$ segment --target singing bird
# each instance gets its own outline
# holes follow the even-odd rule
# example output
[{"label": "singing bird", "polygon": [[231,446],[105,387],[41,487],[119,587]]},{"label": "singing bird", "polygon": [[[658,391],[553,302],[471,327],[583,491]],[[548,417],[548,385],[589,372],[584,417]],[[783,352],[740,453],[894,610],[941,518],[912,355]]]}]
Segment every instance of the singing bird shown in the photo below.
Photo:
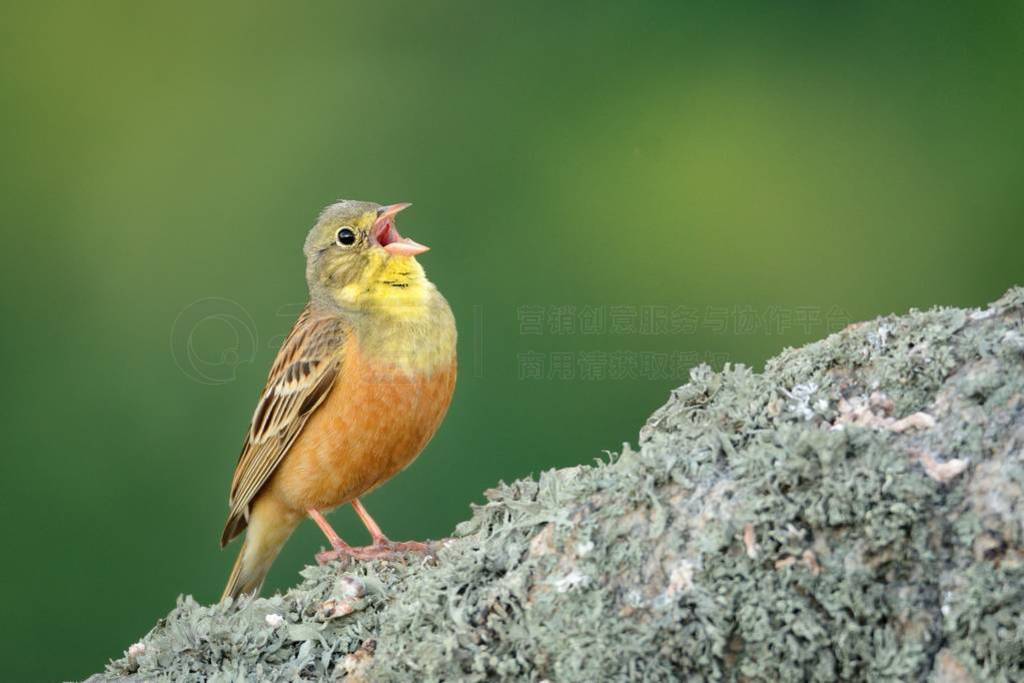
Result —
[{"label": "singing bird", "polygon": [[[307,236],[304,248],[309,301],[278,353],[254,413],[231,484],[229,515],[221,539],[222,547],[248,528],[224,594],[224,599],[258,592],[272,563],[295,528],[309,515],[325,534],[333,549],[316,557],[321,562],[339,558],[366,559],[426,549],[425,543],[389,541],[358,499],[409,465],[430,441],[448,409],[456,379],[456,326],[447,301],[427,278],[416,257],[429,248],[399,234],[394,217],[410,204],[382,205],[345,200],[326,207]],[[350,502],[372,536],[373,544],[359,549],[344,543],[322,514]]]}]

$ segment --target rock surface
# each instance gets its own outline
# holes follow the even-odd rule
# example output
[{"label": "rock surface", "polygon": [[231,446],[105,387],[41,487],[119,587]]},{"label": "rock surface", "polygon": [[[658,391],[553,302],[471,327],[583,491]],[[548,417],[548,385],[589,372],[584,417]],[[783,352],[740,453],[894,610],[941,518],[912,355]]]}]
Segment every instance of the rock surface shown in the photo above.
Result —
[{"label": "rock surface", "polygon": [[984,310],[938,309],[860,323],[804,348],[784,350],[759,375],[742,366],[700,367],[642,427],[638,451],[625,446],[610,462],[551,471],[485,492],[488,500],[457,528],[434,564],[367,563],[356,567],[308,567],[301,584],[283,595],[230,605],[201,606],[187,596],[143,639],[91,680],[497,680],[568,681],[629,680],[1024,681],[1024,289],[1015,288]]}]

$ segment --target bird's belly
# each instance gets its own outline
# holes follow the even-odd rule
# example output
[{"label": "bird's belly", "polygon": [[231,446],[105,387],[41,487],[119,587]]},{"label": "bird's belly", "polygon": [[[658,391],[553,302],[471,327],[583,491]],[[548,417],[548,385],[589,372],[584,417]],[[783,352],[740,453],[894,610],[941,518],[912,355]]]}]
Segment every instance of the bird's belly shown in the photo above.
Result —
[{"label": "bird's belly", "polygon": [[443,418],[451,399],[455,380],[455,363],[428,373],[406,374],[369,363],[351,353],[338,380],[323,404],[317,409],[288,453],[269,485],[295,510],[332,508],[348,502],[387,480],[411,463],[431,439]]}]

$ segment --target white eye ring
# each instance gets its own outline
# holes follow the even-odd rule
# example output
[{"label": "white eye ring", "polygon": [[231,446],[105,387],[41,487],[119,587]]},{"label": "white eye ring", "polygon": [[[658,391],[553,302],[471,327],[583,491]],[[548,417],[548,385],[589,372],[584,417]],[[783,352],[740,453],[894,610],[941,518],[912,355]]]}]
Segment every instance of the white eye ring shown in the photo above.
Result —
[{"label": "white eye ring", "polygon": [[354,244],[356,240],[355,232],[351,228],[343,227],[338,230],[336,237],[336,241],[339,246],[350,246]]}]

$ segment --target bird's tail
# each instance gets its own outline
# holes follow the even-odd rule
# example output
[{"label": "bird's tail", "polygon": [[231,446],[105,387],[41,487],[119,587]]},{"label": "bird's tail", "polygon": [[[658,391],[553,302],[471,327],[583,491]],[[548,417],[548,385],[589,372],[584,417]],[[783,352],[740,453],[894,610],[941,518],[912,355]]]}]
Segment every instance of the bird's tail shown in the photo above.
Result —
[{"label": "bird's tail", "polygon": [[286,541],[303,517],[283,508],[268,496],[263,496],[254,503],[250,515],[248,529],[221,599],[231,597],[236,600],[242,595],[258,593],[273,562]]}]

